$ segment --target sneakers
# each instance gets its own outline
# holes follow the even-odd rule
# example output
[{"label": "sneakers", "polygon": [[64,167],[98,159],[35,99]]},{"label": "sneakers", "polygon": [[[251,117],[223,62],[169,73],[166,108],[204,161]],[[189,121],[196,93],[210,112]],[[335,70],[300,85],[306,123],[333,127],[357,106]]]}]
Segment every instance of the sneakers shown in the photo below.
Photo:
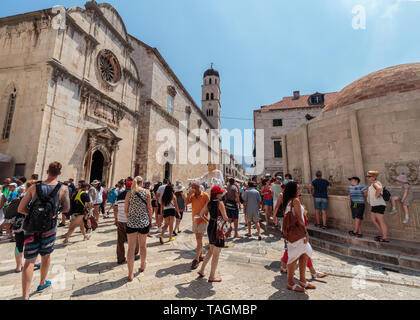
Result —
[{"label": "sneakers", "polygon": [[403,221],[404,224],[407,224],[409,221],[409,216],[405,216],[405,217]]},{"label": "sneakers", "polygon": [[37,291],[37,292],[41,292],[47,288],[51,286],[51,281],[47,281],[49,280],[45,281],[45,284],[43,285],[38,286]]},{"label": "sneakers", "polygon": [[389,214],[392,215],[396,213],[397,213],[397,209],[396,208],[392,208]]}]

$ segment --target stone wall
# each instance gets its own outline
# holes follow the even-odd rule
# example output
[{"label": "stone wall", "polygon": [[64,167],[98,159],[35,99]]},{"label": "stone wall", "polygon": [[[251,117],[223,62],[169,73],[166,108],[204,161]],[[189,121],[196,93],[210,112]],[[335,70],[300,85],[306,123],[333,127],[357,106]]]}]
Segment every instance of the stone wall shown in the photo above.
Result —
[{"label": "stone wall", "polygon": [[[321,114],[317,119],[313,120],[307,125],[308,139],[305,139],[305,126],[292,131],[287,136],[287,157],[288,171],[292,171],[296,168],[301,168],[308,177],[304,182],[309,183],[317,170],[322,170],[326,178],[331,177],[337,192],[347,190],[348,183],[347,178],[356,175],[364,182],[366,172],[370,170],[376,170],[380,172],[379,180],[394,192],[399,192],[399,186],[395,181],[395,177],[402,173],[407,175],[417,196],[420,191],[420,142],[420,129],[418,125],[420,118],[420,91],[413,91],[369,100]],[[309,146],[309,152],[305,153],[305,148],[300,148],[307,142]],[[302,165],[302,160],[311,164],[306,170]],[[296,150],[298,145],[301,150]]]},{"label": "stone wall", "polygon": [[[306,190],[317,170],[323,171],[323,176],[333,182],[333,186],[330,190],[331,199],[329,213],[332,227],[347,231],[351,229],[352,222],[346,198],[339,195],[348,195],[348,177],[359,176],[364,185],[366,172],[370,170],[376,170],[380,172],[379,180],[396,196],[400,193],[401,185],[395,182],[395,178],[402,173],[407,175],[414,192],[415,201],[410,207],[410,222],[403,226],[401,213],[395,217],[385,214],[393,238],[416,241],[420,241],[418,234],[420,229],[418,214],[420,194],[420,129],[419,125],[420,115],[420,91],[416,90],[368,100],[320,114],[318,118],[303,126],[288,133],[286,137],[287,142],[285,158],[287,166],[286,170],[293,174]],[[306,203],[313,212],[312,202],[307,199]],[[297,177],[296,171],[301,171],[302,180]],[[369,232],[374,233],[374,227],[370,228],[367,222]]]},{"label": "stone wall", "polygon": [[40,141],[40,134],[43,122],[43,114],[48,87],[51,77],[51,71],[44,62],[53,55],[56,31],[50,29],[47,15],[35,13],[31,19],[17,19],[12,17],[3,19],[4,23],[0,23],[0,135],[3,131],[10,97],[16,88],[16,104],[9,139],[5,140],[0,139],[0,152],[12,156],[14,161],[8,165],[2,165],[0,173],[1,182],[5,177],[13,175],[15,164],[25,164],[25,175],[29,176],[38,170],[37,163],[41,155],[37,152]]}]

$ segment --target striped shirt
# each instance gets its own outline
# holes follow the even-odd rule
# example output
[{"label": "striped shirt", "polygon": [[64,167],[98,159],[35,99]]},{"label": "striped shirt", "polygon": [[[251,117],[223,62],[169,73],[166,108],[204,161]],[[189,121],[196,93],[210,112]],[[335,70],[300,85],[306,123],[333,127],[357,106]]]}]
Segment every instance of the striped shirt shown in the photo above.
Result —
[{"label": "striped shirt", "polygon": [[349,189],[350,193],[351,201],[355,203],[363,203],[365,202],[364,193],[368,189],[364,186],[360,184],[359,184],[355,186],[350,186]]}]

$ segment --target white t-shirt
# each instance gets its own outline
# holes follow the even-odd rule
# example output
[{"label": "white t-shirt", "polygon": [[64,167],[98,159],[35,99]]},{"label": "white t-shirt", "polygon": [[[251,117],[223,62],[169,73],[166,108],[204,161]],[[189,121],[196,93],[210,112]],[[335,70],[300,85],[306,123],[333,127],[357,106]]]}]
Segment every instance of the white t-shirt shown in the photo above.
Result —
[{"label": "white t-shirt", "polygon": [[161,186],[160,186],[157,191],[156,193],[159,198],[159,203],[161,203],[162,199],[162,197],[166,188],[167,185],[166,184]]},{"label": "white t-shirt", "polygon": [[[376,198],[376,190],[372,184],[368,189],[368,201],[371,206],[386,206],[386,203],[382,196],[380,198]],[[378,181],[376,181],[373,183],[378,183],[383,189],[383,185]]]},{"label": "white t-shirt", "polygon": [[96,202],[95,204],[101,204],[103,201],[103,196],[104,190],[102,186],[100,190],[101,191],[97,191]]}]

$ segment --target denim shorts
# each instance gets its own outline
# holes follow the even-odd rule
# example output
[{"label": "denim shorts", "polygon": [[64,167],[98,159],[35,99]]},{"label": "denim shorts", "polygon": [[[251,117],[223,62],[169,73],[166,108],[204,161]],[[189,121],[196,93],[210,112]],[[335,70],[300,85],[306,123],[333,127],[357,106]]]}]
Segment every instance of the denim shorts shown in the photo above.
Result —
[{"label": "denim shorts", "polygon": [[322,198],[314,198],[314,204],[315,210],[318,210],[327,211],[328,207],[328,199]]},{"label": "denim shorts", "polygon": [[264,199],[264,205],[267,206],[273,207],[273,201],[272,199],[268,200],[270,199]]}]

